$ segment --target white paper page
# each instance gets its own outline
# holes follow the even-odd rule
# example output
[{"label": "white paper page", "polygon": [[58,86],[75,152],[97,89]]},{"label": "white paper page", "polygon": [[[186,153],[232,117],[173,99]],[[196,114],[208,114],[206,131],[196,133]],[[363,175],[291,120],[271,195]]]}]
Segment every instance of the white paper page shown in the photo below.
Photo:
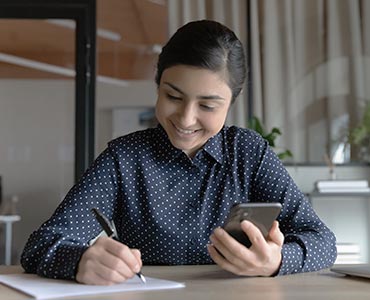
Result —
[{"label": "white paper page", "polygon": [[58,298],[70,296],[93,295],[117,292],[154,290],[180,288],[185,286],[184,284],[172,281],[158,279],[146,277],[146,284],[142,283],[140,279],[136,276],[133,278],[122,283],[110,286],[101,286],[80,284],[76,282],[72,281],[43,278],[33,274],[8,274],[6,275],[0,275],[0,282],[11,287],[27,294],[37,299],[45,299]]}]

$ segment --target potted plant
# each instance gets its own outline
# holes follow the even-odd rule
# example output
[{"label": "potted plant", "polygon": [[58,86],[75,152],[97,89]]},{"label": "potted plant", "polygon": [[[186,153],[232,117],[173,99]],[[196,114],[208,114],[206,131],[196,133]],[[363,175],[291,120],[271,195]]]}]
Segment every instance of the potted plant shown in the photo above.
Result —
[{"label": "potted plant", "polygon": [[363,161],[370,162],[370,102],[366,102],[365,108],[363,116],[359,124],[355,127],[349,132],[349,143],[357,147],[359,151],[359,156]]}]

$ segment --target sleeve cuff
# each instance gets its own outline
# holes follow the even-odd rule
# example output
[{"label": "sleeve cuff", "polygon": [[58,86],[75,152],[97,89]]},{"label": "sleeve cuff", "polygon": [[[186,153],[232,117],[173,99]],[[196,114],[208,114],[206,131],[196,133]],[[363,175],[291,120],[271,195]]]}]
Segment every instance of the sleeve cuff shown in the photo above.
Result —
[{"label": "sleeve cuff", "polygon": [[304,260],[304,253],[302,249],[298,244],[294,243],[288,243],[283,245],[282,252],[282,261],[280,269],[277,274],[278,275],[284,275],[296,273],[301,272],[303,268]]},{"label": "sleeve cuff", "polygon": [[39,268],[37,273],[41,276],[57,279],[66,279],[75,280],[76,276],[77,268],[82,255],[86,250],[89,247],[85,245],[67,244],[61,244],[55,249],[47,253],[43,261],[41,261]]}]

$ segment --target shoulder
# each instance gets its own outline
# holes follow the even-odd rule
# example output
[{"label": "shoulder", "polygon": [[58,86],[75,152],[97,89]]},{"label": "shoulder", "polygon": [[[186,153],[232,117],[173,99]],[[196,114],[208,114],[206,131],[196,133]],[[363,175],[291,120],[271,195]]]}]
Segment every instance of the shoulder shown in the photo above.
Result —
[{"label": "shoulder", "polygon": [[248,163],[248,165],[253,164],[260,162],[269,150],[268,142],[259,134],[251,129],[234,126],[225,126],[222,131],[223,139],[224,158],[232,164],[236,163],[241,164]]},{"label": "shoulder", "polygon": [[113,140],[108,143],[108,149],[112,154],[121,153],[119,154],[126,153],[134,153],[139,154],[144,151],[144,152],[149,150],[153,148],[157,144],[161,138],[160,129],[156,128],[150,128],[143,130],[134,132],[117,138]]},{"label": "shoulder", "polygon": [[267,142],[266,141],[261,135],[256,132],[252,130],[247,128],[243,128],[235,126],[225,126],[223,130],[224,140],[225,138],[226,143],[229,143],[235,146],[235,145],[240,146],[244,146],[247,148],[265,147]]}]

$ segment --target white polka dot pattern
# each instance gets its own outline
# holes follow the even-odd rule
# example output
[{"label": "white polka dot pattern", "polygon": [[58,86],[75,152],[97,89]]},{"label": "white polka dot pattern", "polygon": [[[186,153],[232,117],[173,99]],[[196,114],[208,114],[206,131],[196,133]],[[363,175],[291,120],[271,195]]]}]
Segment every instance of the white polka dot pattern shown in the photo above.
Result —
[{"label": "white polka dot pattern", "polygon": [[218,226],[222,226],[231,206],[243,202],[281,202],[284,208],[278,218],[285,240],[282,252],[283,259],[279,274],[285,274],[322,269],[331,265],[336,257],[335,237],[331,231],[322,223],[274,153],[260,136],[251,130],[234,127],[225,127],[204,146],[191,161],[181,150],[172,147],[162,126],[154,128],[136,132],[114,140],[86,172],[81,180],[74,186],[49,220],[30,236],[22,255],[21,262],[26,271],[53,278],[74,278],[79,260],[89,241],[100,233],[101,228],[90,212],[91,208],[96,207],[115,222],[121,241],[131,247],[141,249],[144,264],[164,264],[168,265],[213,263],[206,249],[210,234]]}]

